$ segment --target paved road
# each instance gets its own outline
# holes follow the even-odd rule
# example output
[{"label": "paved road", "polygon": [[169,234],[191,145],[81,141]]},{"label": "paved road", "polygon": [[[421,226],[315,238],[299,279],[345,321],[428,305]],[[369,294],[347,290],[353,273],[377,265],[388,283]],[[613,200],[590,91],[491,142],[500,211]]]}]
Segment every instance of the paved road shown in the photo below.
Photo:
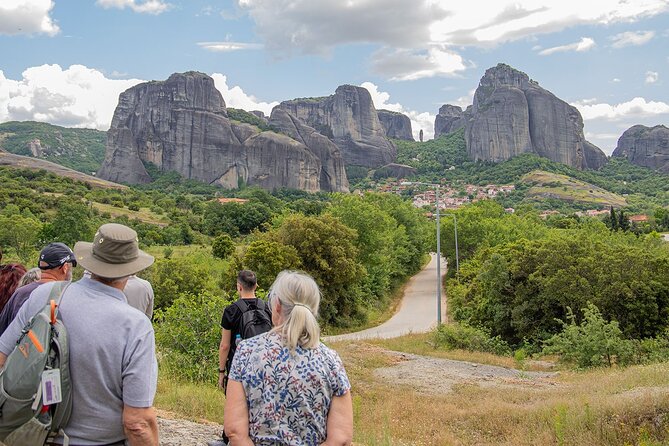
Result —
[{"label": "paved road", "polygon": [[[405,289],[404,295],[398,311],[390,320],[376,327],[353,333],[324,337],[324,341],[333,342],[345,340],[354,340],[376,338],[389,338],[398,337],[406,334],[430,331],[436,324],[437,305],[436,300],[437,285],[436,264],[436,255],[432,254],[431,260],[425,268],[411,278]],[[443,316],[446,312],[445,296],[442,292],[442,319],[445,320]],[[444,259],[442,258],[441,274],[446,272]]]}]

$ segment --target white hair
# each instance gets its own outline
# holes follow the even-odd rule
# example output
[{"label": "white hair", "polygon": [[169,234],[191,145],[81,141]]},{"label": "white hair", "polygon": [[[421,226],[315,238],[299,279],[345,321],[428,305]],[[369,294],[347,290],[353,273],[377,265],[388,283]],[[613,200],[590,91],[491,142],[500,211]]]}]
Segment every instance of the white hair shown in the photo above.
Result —
[{"label": "white hair", "polygon": [[277,299],[281,305],[282,323],[273,329],[282,333],[286,343],[290,350],[294,350],[298,345],[304,348],[314,348],[319,344],[320,330],[317,320],[317,316],[321,295],[319,288],[314,279],[305,273],[287,270],[280,272],[271,287],[270,294],[272,300]]}]

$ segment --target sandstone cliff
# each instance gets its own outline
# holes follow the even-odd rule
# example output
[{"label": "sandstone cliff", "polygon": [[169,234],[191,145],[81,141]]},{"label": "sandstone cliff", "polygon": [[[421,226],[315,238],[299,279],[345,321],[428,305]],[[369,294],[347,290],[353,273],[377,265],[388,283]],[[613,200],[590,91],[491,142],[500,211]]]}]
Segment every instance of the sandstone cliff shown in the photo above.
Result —
[{"label": "sandstone cliff", "polygon": [[348,191],[349,184],[346,176],[344,160],[338,147],[331,141],[284,110],[275,107],[270,117],[269,124],[297,141],[301,143],[320,159],[322,167],[320,170],[320,186],[322,190],[329,191]]},{"label": "sandstone cliff", "polygon": [[635,125],[624,132],[618,141],[617,146],[612,155],[615,157],[624,157],[634,164],[650,168],[659,170],[663,172],[669,172],[669,129],[663,125],[658,125],[651,128],[641,125]]},{"label": "sandstone cliff", "polygon": [[458,118],[457,108],[451,106],[440,109],[441,121],[435,120],[435,130],[439,127],[451,132],[464,124],[467,149],[470,157],[475,160],[502,161],[523,153],[532,152],[555,161],[580,169],[588,168],[597,169],[606,163],[607,158],[601,150],[585,140],[583,132],[583,120],[578,110],[541,87],[523,73],[503,63],[487,70],[480,82],[474,96],[473,104]]},{"label": "sandstone cliff", "polygon": [[448,104],[441,106],[435,119],[434,130],[434,137],[436,138],[442,135],[450,133],[464,126],[465,124],[464,113],[461,107]]},{"label": "sandstone cliff", "polygon": [[[143,83],[121,93],[108,135],[105,159],[97,176],[113,181],[132,184],[151,181],[142,162],[150,162],[164,171],[175,171],[187,178],[236,189],[240,181],[270,189],[281,187],[297,188],[309,191],[323,190],[320,182],[322,166],[319,157],[303,144],[287,136],[269,131],[262,132],[253,125],[232,122],[228,117],[225,103],[210,77],[201,73],[190,72],[181,74],[173,74],[167,81]],[[336,182],[342,178],[338,177],[325,186],[324,190],[347,190],[348,184]]]},{"label": "sandstone cliff", "polygon": [[396,157],[396,148],[393,143],[389,141],[381,124],[369,93],[365,88],[348,85],[344,85],[337,88],[334,95],[320,98],[304,98],[285,101],[277,106],[333,141],[340,149],[347,165],[358,165],[372,168],[384,165],[394,161]]},{"label": "sandstone cliff", "polygon": [[378,117],[382,125],[387,136],[390,138],[400,139],[410,141],[414,141],[411,124],[409,117],[401,113],[382,109],[377,111]]}]

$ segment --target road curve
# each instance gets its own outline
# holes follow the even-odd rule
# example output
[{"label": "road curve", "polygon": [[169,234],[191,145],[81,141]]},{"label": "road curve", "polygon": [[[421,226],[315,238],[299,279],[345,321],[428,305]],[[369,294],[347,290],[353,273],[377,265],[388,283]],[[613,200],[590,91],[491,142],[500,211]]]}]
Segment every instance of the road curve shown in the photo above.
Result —
[{"label": "road curve", "polygon": [[[336,342],[346,340],[356,340],[376,338],[390,338],[397,337],[411,333],[418,333],[430,331],[436,324],[437,303],[436,298],[437,289],[436,254],[431,254],[431,262],[408,281],[399,309],[396,314],[386,322],[376,327],[352,333],[323,337],[324,342]],[[442,320],[446,311],[444,293],[442,293]],[[441,272],[443,275],[446,271],[444,259],[442,258],[442,265]]]}]

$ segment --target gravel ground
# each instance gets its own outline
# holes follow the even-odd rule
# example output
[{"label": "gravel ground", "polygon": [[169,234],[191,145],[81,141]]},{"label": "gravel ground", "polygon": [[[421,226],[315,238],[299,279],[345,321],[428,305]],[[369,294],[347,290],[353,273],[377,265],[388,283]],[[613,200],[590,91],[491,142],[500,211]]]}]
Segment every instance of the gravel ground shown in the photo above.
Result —
[{"label": "gravel ground", "polygon": [[207,442],[218,438],[224,426],[213,423],[198,423],[186,420],[174,418],[174,415],[163,411],[158,411],[158,420],[161,446],[206,446]]},{"label": "gravel ground", "polygon": [[558,385],[555,381],[550,379],[558,374],[554,372],[533,372],[461,361],[428,357],[398,352],[389,352],[387,353],[396,356],[399,361],[392,366],[376,369],[374,374],[384,381],[413,387],[416,391],[429,394],[443,394],[451,392],[453,385],[467,383],[487,387],[545,387]]}]

